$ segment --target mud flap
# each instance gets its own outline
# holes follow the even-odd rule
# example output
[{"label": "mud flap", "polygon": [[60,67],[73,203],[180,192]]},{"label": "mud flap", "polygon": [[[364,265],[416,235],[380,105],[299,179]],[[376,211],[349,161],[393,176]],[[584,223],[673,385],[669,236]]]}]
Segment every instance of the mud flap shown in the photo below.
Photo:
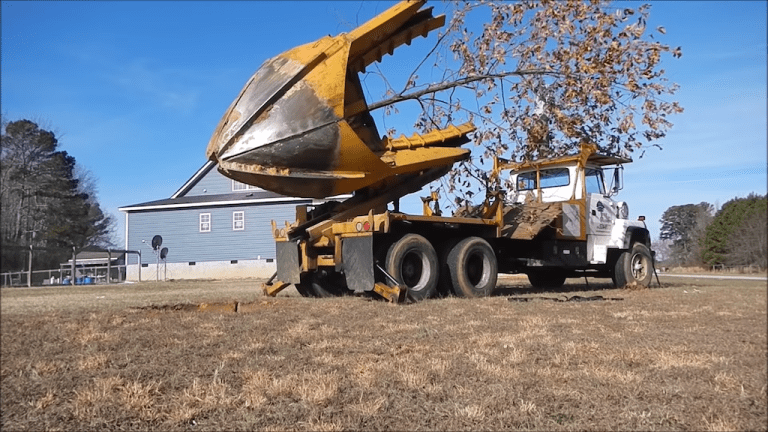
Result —
[{"label": "mud flap", "polygon": [[347,237],[342,240],[342,266],[346,279],[348,289],[358,293],[374,290],[374,275],[373,236],[352,237]]},{"label": "mud flap", "polygon": [[299,261],[299,247],[297,243],[293,242],[276,242],[277,268],[277,278],[278,280],[292,284],[296,284],[300,283],[301,267]]}]

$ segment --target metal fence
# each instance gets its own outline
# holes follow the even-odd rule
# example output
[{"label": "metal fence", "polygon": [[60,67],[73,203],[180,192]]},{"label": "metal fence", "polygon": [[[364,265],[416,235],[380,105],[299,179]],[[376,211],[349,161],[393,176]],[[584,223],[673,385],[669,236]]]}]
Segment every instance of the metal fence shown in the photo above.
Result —
[{"label": "metal fence", "polygon": [[753,265],[741,266],[711,265],[711,270],[715,272],[730,273],[746,274],[763,273],[767,270],[765,267]]},{"label": "metal fence", "polygon": [[126,277],[126,265],[112,265],[111,267],[103,266],[77,266],[74,278],[70,267],[58,269],[31,271],[31,285],[28,280],[29,276],[29,271],[9,272],[0,274],[0,279],[3,287],[24,286],[37,286],[99,284],[117,283],[125,281]]}]

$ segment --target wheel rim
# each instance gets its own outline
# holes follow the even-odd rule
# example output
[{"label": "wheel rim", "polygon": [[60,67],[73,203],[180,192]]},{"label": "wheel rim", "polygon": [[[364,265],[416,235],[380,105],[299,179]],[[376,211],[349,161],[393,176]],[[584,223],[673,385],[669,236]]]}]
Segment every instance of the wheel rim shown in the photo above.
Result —
[{"label": "wheel rim", "polygon": [[477,287],[485,285],[488,281],[489,275],[486,270],[490,264],[487,258],[484,254],[475,251],[470,254],[466,262],[466,273],[470,283],[472,286]]},{"label": "wheel rim", "polygon": [[426,255],[420,253],[416,251],[409,251],[403,258],[401,266],[401,276],[404,284],[410,289],[418,291],[424,288],[428,279],[429,275],[428,271],[429,265]]},{"label": "wheel rim", "polygon": [[631,263],[631,274],[635,280],[644,280],[648,274],[648,263],[646,259],[643,255],[638,253],[638,254],[633,255]]}]

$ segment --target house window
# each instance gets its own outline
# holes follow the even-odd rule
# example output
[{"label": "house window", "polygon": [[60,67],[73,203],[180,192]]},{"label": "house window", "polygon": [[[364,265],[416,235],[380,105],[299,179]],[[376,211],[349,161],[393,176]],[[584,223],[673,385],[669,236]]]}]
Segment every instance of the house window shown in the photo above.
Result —
[{"label": "house window", "polygon": [[211,214],[209,213],[201,213],[199,216],[199,231],[202,232],[210,232],[211,230]]},{"label": "house window", "polygon": [[244,211],[236,211],[234,212],[233,213],[233,230],[244,230]]},{"label": "house window", "polygon": [[232,190],[235,191],[257,190],[259,189],[258,187],[251,185],[246,184],[235,180],[232,180]]}]

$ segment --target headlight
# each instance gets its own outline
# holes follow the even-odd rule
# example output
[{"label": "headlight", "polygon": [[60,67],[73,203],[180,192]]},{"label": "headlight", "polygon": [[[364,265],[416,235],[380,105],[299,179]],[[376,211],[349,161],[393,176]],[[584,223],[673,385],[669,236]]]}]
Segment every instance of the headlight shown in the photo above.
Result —
[{"label": "headlight", "polygon": [[620,219],[628,219],[629,213],[629,211],[628,206],[626,202],[619,202],[617,206],[617,217]]}]

